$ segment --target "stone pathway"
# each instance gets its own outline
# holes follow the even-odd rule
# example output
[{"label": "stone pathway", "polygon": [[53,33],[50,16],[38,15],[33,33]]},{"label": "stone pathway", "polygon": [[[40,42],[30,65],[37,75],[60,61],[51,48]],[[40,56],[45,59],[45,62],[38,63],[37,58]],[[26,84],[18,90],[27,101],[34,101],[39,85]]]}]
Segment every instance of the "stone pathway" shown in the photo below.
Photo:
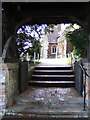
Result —
[{"label": "stone pathway", "polygon": [[[84,111],[83,110],[83,97],[79,95],[75,89],[75,88],[72,87],[70,88],[51,87],[39,87],[29,86],[23,93],[16,98],[16,102],[9,108],[7,108],[7,113],[11,114],[12,113],[19,113],[23,115],[23,114],[27,114],[32,116],[33,115],[45,115],[45,118],[47,115],[47,119],[49,114],[49,116],[58,115],[60,116],[65,115],[63,116],[68,115],[70,116],[68,117],[72,117],[74,115],[78,116],[82,116],[87,117],[88,115],[88,113]],[[52,61],[51,58],[48,62],[44,60],[44,61],[40,62],[42,63],[38,65],[40,66],[45,65],[50,66],[54,66],[58,65],[63,66],[70,66],[66,61],[66,64],[64,60],[63,64],[58,58],[57,62],[53,60],[53,62],[50,61]]]},{"label": "stone pathway", "polygon": [[60,112],[75,112],[82,111],[83,109],[83,98],[80,96],[79,95],[74,88],[62,88],[56,87],[58,88],[54,87],[49,88],[47,87],[29,87],[26,91],[16,98],[16,103],[11,107],[6,110],[9,110],[22,113],[50,113],[48,114],[52,113],[56,114]]},{"label": "stone pathway", "polygon": [[37,65],[42,66],[70,66],[70,59],[68,58],[59,58],[55,59],[56,58],[52,59],[40,59],[40,61],[41,63]]}]

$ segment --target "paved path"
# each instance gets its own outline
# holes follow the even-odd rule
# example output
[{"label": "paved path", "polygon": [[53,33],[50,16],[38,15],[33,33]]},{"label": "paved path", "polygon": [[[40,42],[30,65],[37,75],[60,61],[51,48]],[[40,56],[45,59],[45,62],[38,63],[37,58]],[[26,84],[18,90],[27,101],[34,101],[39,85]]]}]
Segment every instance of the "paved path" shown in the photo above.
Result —
[{"label": "paved path", "polygon": [[58,88],[54,87],[49,88],[47,87],[29,87],[26,91],[19,96],[18,97],[16,100],[16,104],[15,104],[11,107],[7,109],[9,110],[13,110],[17,112],[26,113],[43,113],[41,114],[46,113],[53,113],[53,114],[65,111],[68,112],[78,112],[83,110],[83,100],[81,96],[79,96],[79,95],[74,88],[62,88],[56,87]]},{"label": "paved path", "polygon": [[[75,89],[75,88],[71,87],[73,88],[68,88],[52,87],[35,87],[31,86],[29,87],[28,88],[28,89],[16,98],[16,103],[14,105],[7,109],[8,111],[12,111],[18,113],[36,114],[46,114],[46,115],[50,114],[54,115],[58,114],[59,115],[64,113],[65,114],[71,113],[70,114],[71,116],[76,113],[80,113],[81,115],[82,116],[86,114],[87,117],[87,112],[83,112],[83,97],[80,96]],[[66,63],[65,62],[65,61],[61,64],[60,60],[59,62],[54,62],[57,60],[53,60],[53,63],[51,63],[52,60],[47,61],[49,62],[43,61],[38,65],[45,65],[45,66],[52,65],[56,65],[56,64],[61,66],[70,65]]]},{"label": "paved path", "polygon": [[69,61],[69,59],[67,58],[59,58],[55,59],[42,59],[40,60],[41,64],[40,62],[39,66],[70,66]]}]

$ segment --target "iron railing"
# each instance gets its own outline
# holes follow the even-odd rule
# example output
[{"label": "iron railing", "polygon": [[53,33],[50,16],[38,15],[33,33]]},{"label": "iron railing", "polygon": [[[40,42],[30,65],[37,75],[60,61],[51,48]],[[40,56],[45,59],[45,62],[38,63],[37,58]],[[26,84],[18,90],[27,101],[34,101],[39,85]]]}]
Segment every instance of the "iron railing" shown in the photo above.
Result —
[{"label": "iron railing", "polygon": [[[86,111],[86,96],[90,91],[90,89],[86,94],[86,77],[90,78],[90,77],[86,71],[87,69],[83,67],[83,65],[80,61],[80,53],[79,55],[79,65],[85,75],[85,77],[83,81],[83,93],[84,101],[83,110]],[[76,60],[73,53],[71,55],[71,64],[73,60],[74,63]]]},{"label": "iron railing", "polygon": [[86,91],[86,77],[89,77],[90,79],[90,77],[86,71],[87,69],[86,70],[83,66],[83,64],[79,63],[79,65],[85,75],[85,77],[83,83],[83,90],[84,94],[83,95],[84,99],[84,103],[83,110],[86,111],[86,94],[87,96]]}]

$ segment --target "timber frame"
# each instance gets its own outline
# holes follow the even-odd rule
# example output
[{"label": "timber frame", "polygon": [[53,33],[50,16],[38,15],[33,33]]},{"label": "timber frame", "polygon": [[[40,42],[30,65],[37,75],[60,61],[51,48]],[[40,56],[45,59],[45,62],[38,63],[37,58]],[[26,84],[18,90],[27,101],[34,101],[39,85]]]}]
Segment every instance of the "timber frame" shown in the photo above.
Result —
[{"label": "timber frame", "polygon": [[[86,48],[88,48],[87,51],[88,54],[88,50],[90,54],[90,44],[87,42],[89,42],[90,28],[90,3],[88,2],[55,2],[44,2],[46,3],[40,2],[3,2],[2,5],[2,7],[4,11],[7,18],[8,23],[8,27],[11,31],[11,34],[7,35],[9,37],[4,37],[3,35],[3,44],[5,45],[7,40],[13,35],[16,37],[16,33],[19,28],[23,25],[29,24],[33,25],[34,24],[44,24],[42,23],[51,24],[70,23],[74,24],[75,23],[79,24],[81,26],[85,29],[85,31],[87,34],[87,41]],[[13,57],[15,56],[10,55],[10,50],[8,50],[9,54],[7,53],[6,57]],[[90,55],[87,55],[89,62],[90,60]],[[14,50],[14,54],[16,55],[16,52],[18,52]],[[18,58],[18,54],[16,57]],[[15,42],[15,40],[12,41]],[[12,44],[12,43],[13,42],[9,43]],[[16,46],[13,47],[16,48]],[[4,46],[3,49],[4,51]]]}]

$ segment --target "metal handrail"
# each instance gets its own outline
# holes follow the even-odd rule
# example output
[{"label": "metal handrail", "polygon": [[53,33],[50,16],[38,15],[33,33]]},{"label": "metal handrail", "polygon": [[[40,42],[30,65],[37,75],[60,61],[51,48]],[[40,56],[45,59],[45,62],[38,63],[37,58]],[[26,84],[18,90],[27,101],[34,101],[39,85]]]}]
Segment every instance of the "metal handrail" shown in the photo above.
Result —
[{"label": "metal handrail", "polygon": [[80,62],[79,65],[85,74],[86,76],[90,78],[90,77],[86,71],[87,69],[84,68],[82,64],[81,66]]},{"label": "metal handrail", "polygon": [[85,75],[84,83],[83,84],[84,96],[84,105],[83,110],[86,111],[85,107],[86,109],[86,77],[89,77],[90,79],[90,77],[86,71],[86,69],[82,66],[84,65],[79,63],[80,68],[81,68]]}]

